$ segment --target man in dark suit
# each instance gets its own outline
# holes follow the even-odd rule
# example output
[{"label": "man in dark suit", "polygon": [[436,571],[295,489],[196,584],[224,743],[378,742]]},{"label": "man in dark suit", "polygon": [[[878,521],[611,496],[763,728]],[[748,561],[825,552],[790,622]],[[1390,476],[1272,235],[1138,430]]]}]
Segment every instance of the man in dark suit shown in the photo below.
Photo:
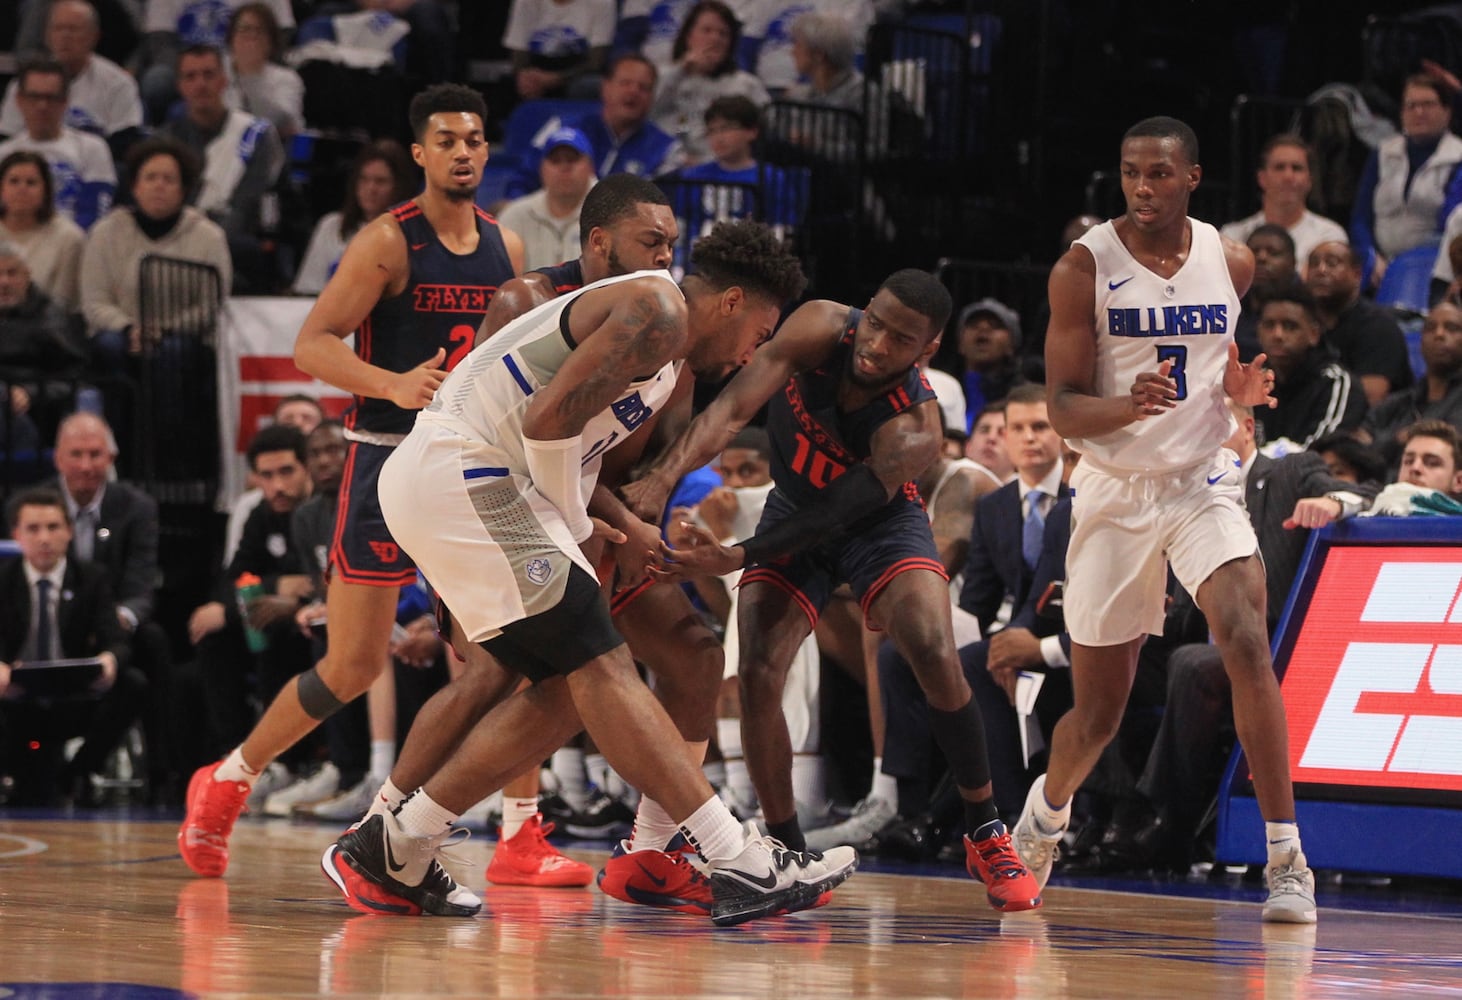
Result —
[{"label": "man in dark suit", "polygon": [[[1013,698],[1017,674],[1024,669],[1053,667],[1038,705],[1049,704],[1056,717],[1070,705],[1070,687],[1065,670],[1070,641],[1063,642],[1059,618],[1039,614],[1038,605],[1050,581],[1064,578],[1064,556],[1070,521],[1069,489],[1064,483],[1061,442],[1047,418],[1044,386],[1029,384],[1014,388],[1006,400],[1006,443],[1017,478],[978,501],[958,606],[978,619],[987,638],[960,648],[960,661],[984,720],[996,806],[1002,815],[1018,815],[1029,785]],[[883,771],[897,779],[899,790],[898,817],[879,836],[880,843],[916,843],[928,836],[929,781],[932,759],[927,715],[928,709],[908,664],[886,644],[879,654],[879,678],[886,722]],[[1012,610],[1009,623],[1000,629],[1000,610],[1007,601]]]},{"label": "man in dark suit", "polygon": [[178,772],[172,749],[170,717],[172,657],[166,633],[153,618],[159,576],[158,559],[159,514],[156,501],[141,489],[110,477],[118,451],[111,429],[101,416],[79,411],[63,419],[57,430],[54,461],[59,477],[50,485],[61,493],[75,532],[68,555],[105,569],[116,604],[118,621],[131,651],[131,661],[148,679],[148,698],[142,714],[150,789],[159,793]]},{"label": "man in dark suit", "polygon": [[[0,567],[0,718],[5,722],[8,768],[15,779],[16,803],[53,802],[61,790],[79,792],[84,801],[92,792],[91,776],[100,772],[136,714],[147,683],[139,673],[126,668],[128,652],[104,569],[67,556],[73,532],[64,502],[57,492],[38,487],[18,495],[10,506],[9,526],[22,554]],[[73,691],[56,683],[61,674],[42,673],[30,681],[23,664],[94,657],[100,664],[99,677]],[[71,762],[62,766],[64,740],[84,734],[84,743]]]},{"label": "man in dark suit", "polygon": [[[1105,868],[1144,868],[1163,863],[1186,869],[1197,828],[1214,796],[1234,738],[1231,688],[1216,646],[1206,643],[1179,645],[1169,657],[1167,701],[1158,734],[1137,787],[1154,809],[1147,823],[1126,831],[1109,831],[1105,846],[1110,856]],[[1304,451],[1273,460],[1257,451],[1254,411],[1229,401],[1239,428],[1226,445],[1240,457],[1246,504],[1265,564],[1269,633],[1273,635],[1303,557],[1311,529],[1353,516],[1367,506],[1377,491],[1373,484],[1354,484],[1332,476],[1318,453]]]}]

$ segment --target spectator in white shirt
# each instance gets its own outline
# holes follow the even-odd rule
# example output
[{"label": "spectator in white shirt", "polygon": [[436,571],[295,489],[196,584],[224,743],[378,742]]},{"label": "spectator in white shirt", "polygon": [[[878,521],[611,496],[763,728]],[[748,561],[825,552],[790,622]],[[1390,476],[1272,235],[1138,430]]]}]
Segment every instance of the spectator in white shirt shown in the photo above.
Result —
[{"label": "spectator in white shirt", "polygon": [[[44,46],[64,70],[69,82],[65,125],[109,137],[140,128],[142,121],[142,106],[136,82],[122,67],[94,52],[100,37],[100,22],[95,8],[84,0],[54,0],[47,14]],[[11,83],[0,106],[0,134],[13,135],[25,128],[18,101],[19,83],[17,79]]]},{"label": "spectator in white shirt", "polygon": [[25,62],[17,76],[19,104],[25,128],[0,146],[0,158],[20,149],[38,152],[46,158],[52,173],[57,211],[86,229],[110,208],[116,184],[116,175],[109,147],[100,137],[63,125],[68,100],[67,77],[61,65],[53,60],[41,59]]},{"label": "spectator in white shirt", "polygon": [[1283,133],[1271,137],[1261,148],[1256,178],[1262,196],[1260,212],[1223,226],[1221,235],[1240,243],[1246,243],[1250,235],[1262,224],[1282,225],[1294,240],[1296,260],[1300,262],[1300,274],[1303,279],[1310,253],[1323,242],[1348,242],[1346,231],[1339,223],[1310,211],[1307,206],[1307,199],[1312,187],[1312,154],[1307,144],[1297,135]]},{"label": "spectator in white shirt", "polygon": [[542,188],[507,204],[498,215],[500,224],[518,234],[524,242],[524,267],[530,270],[577,258],[581,250],[579,218],[584,199],[595,181],[592,147],[587,137],[576,128],[560,128],[547,137],[539,169]]},{"label": "spectator in white shirt", "polygon": [[229,83],[223,98],[227,106],[270,121],[284,141],[304,127],[303,109],[304,85],[298,73],[276,61],[281,49],[280,27],[270,6],[261,2],[252,2],[238,8],[230,22],[226,40],[229,63],[228,69]]},{"label": "spectator in white shirt", "polygon": [[37,152],[16,150],[0,160],[0,239],[18,246],[24,256],[34,283],[62,308],[75,310],[79,305],[79,266],[85,235],[75,223],[55,213],[52,176],[46,160]]}]

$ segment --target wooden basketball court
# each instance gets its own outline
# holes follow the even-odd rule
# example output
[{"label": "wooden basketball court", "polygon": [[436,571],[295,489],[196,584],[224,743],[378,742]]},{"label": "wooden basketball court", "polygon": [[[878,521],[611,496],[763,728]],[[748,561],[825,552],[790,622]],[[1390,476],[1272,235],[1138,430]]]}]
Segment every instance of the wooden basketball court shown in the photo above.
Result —
[{"label": "wooden basketball court", "polygon": [[[1462,898],[1424,906],[1428,913],[1352,909],[1323,893],[1319,928],[1261,924],[1256,888],[1238,887],[1231,900],[1095,890],[1058,884],[1048,888],[1043,911],[1002,917],[987,907],[981,887],[964,878],[862,870],[821,910],[724,929],[684,914],[649,912],[587,890],[487,888],[483,915],[465,920],[363,916],[349,909],[318,869],[319,854],[335,835],[333,828],[242,820],[233,836],[231,868],[226,879],[195,879],[176,855],[176,823],[102,816],[93,820],[0,818],[0,997],[160,998],[181,995],[205,997],[905,997],[1236,997],[1273,998],[1462,996]],[[457,851],[475,867],[457,874],[480,893],[492,843],[476,837]],[[569,851],[589,863],[603,861],[603,851]]]}]

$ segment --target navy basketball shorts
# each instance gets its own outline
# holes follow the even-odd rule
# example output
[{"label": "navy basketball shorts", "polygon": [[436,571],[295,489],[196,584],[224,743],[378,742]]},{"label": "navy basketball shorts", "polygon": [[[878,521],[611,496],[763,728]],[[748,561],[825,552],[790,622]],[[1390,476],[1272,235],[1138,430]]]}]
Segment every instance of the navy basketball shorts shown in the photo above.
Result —
[{"label": "navy basketball shorts", "polygon": [[395,448],[352,440],[348,445],[330,557],[332,579],[371,586],[396,587],[413,585],[416,579],[416,564],[397,543],[388,528],[379,503],[377,488],[381,468]]},{"label": "navy basketball shorts", "polygon": [[[925,511],[914,503],[903,503],[872,518],[865,518],[845,534],[794,555],[753,566],[742,574],[740,586],[753,582],[767,583],[788,593],[814,625],[836,586],[848,582],[867,620],[869,608],[893,578],[904,571],[921,570],[934,572],[944,579],[948,576],[939,558]],[[764,532],[797,509],[779,490],[771,491],[756,532]]]}]

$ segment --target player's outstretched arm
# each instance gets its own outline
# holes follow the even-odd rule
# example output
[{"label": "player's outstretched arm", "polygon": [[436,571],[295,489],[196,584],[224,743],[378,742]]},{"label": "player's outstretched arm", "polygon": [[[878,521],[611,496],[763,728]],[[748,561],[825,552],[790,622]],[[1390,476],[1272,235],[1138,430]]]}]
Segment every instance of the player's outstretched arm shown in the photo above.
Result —
[{"label": "player's outstretched arm", "polygon": [[700,467],[720,452],[773,395],[782,389],[793,375],[822,361],[836,344],[848,307],[824,300],[805,303],[790,316],[766,345],[758,349],[750,362],[691,424],[671,443],[638,481],[626,485],[622,491],[631,510],[646,520],[658,522],[673,486],[687,471]]},{"label": "player's outstretched arm", "polygon": [[1101,397],[1096,389],[1095,263],[1088,249],[1074,245],[1054,266],[1047,286],[1051,315],[1046,344],[1047,392],[1051,425],[1065,438],[1100,437],[1142,419],[1158,415],[1175,405],[1177,386],[1168,376],[1170,362],[1138,376],[1125,396]]},{"label": "player's outstretched arm", "polygon": [[405,408],[414,409],[427,405],[445,374],[440,368],[445,359],[445,351],[421,359],[422,364],[401,374],[364,362],[343,340],[357,329],[380,300],[403,291],[410,272],[405,239],[395,218],[387,214],[366,225],[350,242],[337,269],[318,298],[298,333],[295,348],[295,363],[303,371],[352,394],[390,400]]}]

